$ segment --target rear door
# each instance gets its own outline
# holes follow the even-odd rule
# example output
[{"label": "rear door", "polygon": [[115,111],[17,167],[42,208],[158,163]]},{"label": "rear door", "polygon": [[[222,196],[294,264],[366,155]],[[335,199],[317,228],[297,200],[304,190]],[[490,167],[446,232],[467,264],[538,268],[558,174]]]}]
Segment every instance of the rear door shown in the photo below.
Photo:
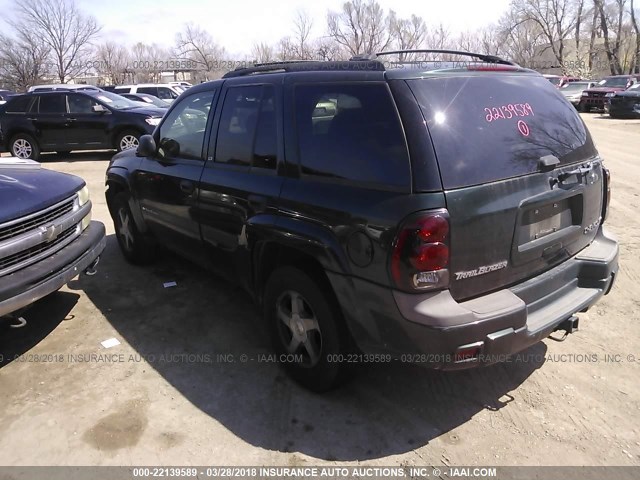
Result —
[{"label": "rear door", "polygon": [[38,96],[38,102],[32,106],[32,110],[37,109],[38,114],[30,113],[27,117],[32,121],[36,134],[37,140],[42,150],[49,150],[57,148],[66,148],[67,137],[69,126],[67,115],[66,93],[45,93]]},{"label": "rear door", "polygon": [[[601,221],[603,190],[603,169],[590,135],[576,111],[546,79],[528,74],[471,72],[467,74],[440,76],[407,81],[422,109],[436,154],[451,220],[451,293],[457,299],[468,298],[516,283],[553,267],[579,252],[592,241]],[[421,179],[416,178],[418,190]]]},{"label": "rear door", "polygon": [[249,241],[253,239],[251,232],[260,227],[260,218],[276,214],[278,199],[283,181],[277,171],[278,163],[283,158],[282,131],[281,88],[277,77],[266,80],[258,77],[248,79],[241,85],[225,86],[221,96],[222,107],[214,126],[208,147],[208,160],[201,179],[198,209],[204,243],[215,269],[221,274],[245,286],[251,283]]}]

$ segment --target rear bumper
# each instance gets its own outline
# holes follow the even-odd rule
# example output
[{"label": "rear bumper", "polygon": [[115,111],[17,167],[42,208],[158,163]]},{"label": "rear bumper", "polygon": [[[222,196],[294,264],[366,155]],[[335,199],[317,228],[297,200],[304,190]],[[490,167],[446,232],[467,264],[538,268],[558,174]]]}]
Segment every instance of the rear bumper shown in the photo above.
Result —
[{"label": "rear bumper", "polygon": [[104,224],[93,220],[88,227],[71,243],[44,260],[35,263],[27,267],[0,278],[0,317],[20,309],[56,291],[92,264],[105,248],[106,244]]},{"label": "rear bumper", "polygon": [[[422,294],[406,294],[359,281],[353,282],[362,306],[350,310],[344,309],[353,335],[360,348],[367,353],[391,352],[404,361],[422,363],[434,368],[450,369],[465,368],[502,361],[545,338],[576,313],[587,310],[611,289],[618,269],[618,245],[616,240],[601,228],[593,243],[575,256],[554,268],[515,286],[467,301],[458,302],[452,298],[448,290]],[[478,355],[464,361],[455,355],[469,346],[478,346]]]}]

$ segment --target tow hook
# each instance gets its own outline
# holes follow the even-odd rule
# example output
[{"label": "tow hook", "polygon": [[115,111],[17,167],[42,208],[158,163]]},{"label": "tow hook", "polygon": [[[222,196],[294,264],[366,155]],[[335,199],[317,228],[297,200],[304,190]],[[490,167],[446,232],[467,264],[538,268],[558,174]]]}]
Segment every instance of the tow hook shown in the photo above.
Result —
[{"label": "tow hook", "polygon": [[96,268],[100,260],[100,256],[98,256],[84,271],[84,273],[88,276],[92,276],[96,274],[97,272]]},{"label": "tow hook", "polygon": [[559,338],[549,335],[549,339],[560,342],[565,340],[569,334],[573,333],[573,332],[578,330],[579,318],[576,316],[572,316],[562,322],[556,327],[554,331],[564,330],[564,335]]}]

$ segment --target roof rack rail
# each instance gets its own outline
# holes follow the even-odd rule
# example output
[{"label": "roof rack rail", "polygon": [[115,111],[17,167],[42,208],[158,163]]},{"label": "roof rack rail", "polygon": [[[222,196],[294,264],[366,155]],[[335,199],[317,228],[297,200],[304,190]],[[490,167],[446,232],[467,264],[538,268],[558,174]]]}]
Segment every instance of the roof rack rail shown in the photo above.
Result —
[{"label": "roof rack rail", "polygon": [[384,65],[381,62],[374,60],[363,66],[361,62],[341,61],[295,60],[297,61],[285,61],[259,64],[249,67],[239,67],[232,71],[228,72],[222,76],[223,79],[251,75],[257,73],[291,72],[331,70],[339,70],[343,71],[354,70],[360,71],[364,70],[379,71],[385,71]]},{"label": "roof rack rail", "polygon": [[517,66],[517,64],[497,56],[470,52],[444,49],[410,49],[406,50],[400,50],[377,52],[378,53],[360,55],[353,57],[352,60],[357,61],[370,60],[368,61],[376,60],[379,56],[390,55],[396,55],[406,53],[436,53],[456,55],[467,56],[475,58],[487,63],[494,63]]}]

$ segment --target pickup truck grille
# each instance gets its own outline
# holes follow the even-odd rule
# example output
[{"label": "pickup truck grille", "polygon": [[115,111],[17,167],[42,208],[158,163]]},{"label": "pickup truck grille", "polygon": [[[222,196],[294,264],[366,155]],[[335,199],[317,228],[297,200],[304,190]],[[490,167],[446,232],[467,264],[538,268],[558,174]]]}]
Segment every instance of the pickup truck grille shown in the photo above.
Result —
[{"label": "pickup truck grille", "polygon": [[0,275],[6,275],[35,263],[54,254],[71,242],[80,234],[82,229],[81,224],[84,217],[90,213],[92,203],[88,202],[81,206],[77,195],[75,194],[63,201],[30,215],[10,221],[0,225]]},{"label": "pickup truck grille", "polygon": [[17,236],[28,231],[47,224],[59,218],[72,211],[74,207],[75,196],[60,203],[48,208],[41,212],[29,216],[25,219],[21,219],[12,222],[8,222],[0,227],[0,242],[9,238]]},{"label": "pickup truck grille", "polygon": [[20,264],[48,250],[53,249],[63,243],[77,231],[77,226],[73,226],[60,234],[54,241],[38,245],[5,258],[0,259],[0,271],[2,271],[13,266]]}]

